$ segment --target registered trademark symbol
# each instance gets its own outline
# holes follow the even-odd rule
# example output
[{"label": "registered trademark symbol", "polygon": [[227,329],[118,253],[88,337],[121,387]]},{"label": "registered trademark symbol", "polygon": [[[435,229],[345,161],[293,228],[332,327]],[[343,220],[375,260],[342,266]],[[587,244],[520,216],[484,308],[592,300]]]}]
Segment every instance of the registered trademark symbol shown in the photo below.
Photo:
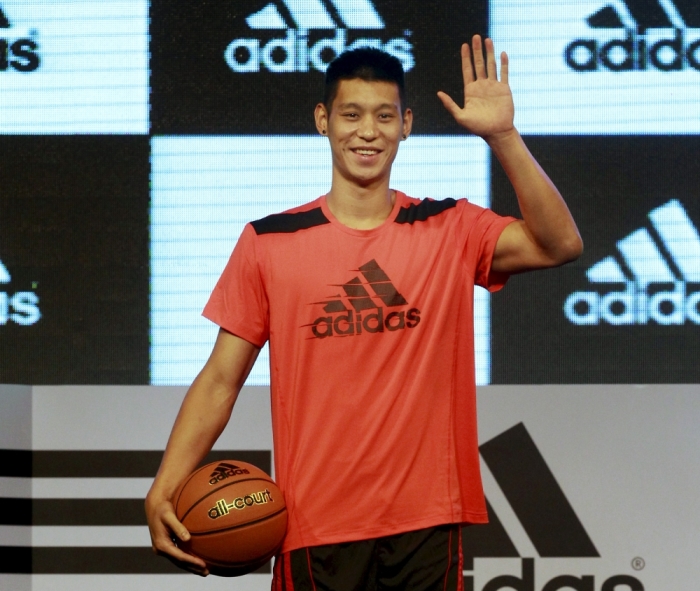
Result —
[{"label": "registered trademark symbol", "polygon": [[631,565],[633,569],[639,571],[645,568],[645,562],[643,558],[639,557],[634,557],[631,562]]}]

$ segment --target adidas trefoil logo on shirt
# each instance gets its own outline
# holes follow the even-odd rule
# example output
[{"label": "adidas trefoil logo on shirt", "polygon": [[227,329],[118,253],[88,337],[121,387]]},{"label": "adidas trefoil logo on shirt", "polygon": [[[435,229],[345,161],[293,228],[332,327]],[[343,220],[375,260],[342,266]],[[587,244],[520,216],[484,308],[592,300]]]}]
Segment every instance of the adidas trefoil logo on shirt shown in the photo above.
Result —
[{"label": "adidas trefoil logo on shirt", "polygon": [[[345,296],[338,294],[324,301],[313,303],[322,306],[326,314],[319,317],[311,324],[301,328],[311,328],[312,335],[308,338],[317,338],[321,339],[333,336],[354,336],[366,333],[382,333],[386,331],[392,332],[409,328],[415,328],[420,322],[420,310],[416,308],[404,309],[408,304],[407,300],[400,294],[387,275],[374,259],[359,267],[361,276],[357,276],[345,283],[334,287],[342,287]],[[387,309],[400,308],[392,310],[385,310],[385,305]]]},{"label": "adidas trefoil logo on shirt", "polygon": [[610,255],[593,266],[585,273],[591,283],[624,285],[625,289],[602,294],[592,291],[578,291],[571,294],[564,303],[564,314],[575,325],[597,325],[602,322],[612,325],[682,325],[686,323],[700,324],[700,236],[680,202],[674,199],[650,212],[651,228],[640,228],[616,243],[622,259]]}]

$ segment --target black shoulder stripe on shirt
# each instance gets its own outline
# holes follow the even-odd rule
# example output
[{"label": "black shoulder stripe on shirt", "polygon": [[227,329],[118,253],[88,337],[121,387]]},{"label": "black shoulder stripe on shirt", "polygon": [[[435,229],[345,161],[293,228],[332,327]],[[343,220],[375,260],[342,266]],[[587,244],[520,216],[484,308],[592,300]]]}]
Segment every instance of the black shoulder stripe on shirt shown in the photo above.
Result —
[{"label": "black shoulder stripe on shirt", "polygon": [[286,213],[274,214],[252,222],[251,223],[257,235],[272,233],[291,233],[321,225],[330,223],[323,213],[321,208],[319,207],[306,211],[294,213]]},{"label": "black shoulder stripe on shirt", "polygon": [[401,208],[395,220],[396,223],[405,223],[412,224],[418,221],[424,221],[433,216],[438,215],[443,212],[456,206],[457,202],[455,199],[449,198],[442,200],[437,200],[423,199],[418,205],[414,204]]}]

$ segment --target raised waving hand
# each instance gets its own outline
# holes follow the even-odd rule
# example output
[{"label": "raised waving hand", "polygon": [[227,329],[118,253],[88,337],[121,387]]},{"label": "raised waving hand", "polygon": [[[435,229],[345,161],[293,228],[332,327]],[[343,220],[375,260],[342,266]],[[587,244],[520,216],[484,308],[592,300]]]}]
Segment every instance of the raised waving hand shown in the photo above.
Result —
[{"label": "raised waving hand", "polygon": [[501,80],[498,76],[493,41],[488,38],[483,41],[479,35],[475,35],[472,40],[472,47],[465,43],[461,48],[461,56],[464,87],[464,106],[460,107],[446,93],[439,91],[438,96],[458,123],[472,133],[486,139],[513,131],[514,109],[512,95],[508,82],[508,58],[505,52],[500,54],[501,70]]}]

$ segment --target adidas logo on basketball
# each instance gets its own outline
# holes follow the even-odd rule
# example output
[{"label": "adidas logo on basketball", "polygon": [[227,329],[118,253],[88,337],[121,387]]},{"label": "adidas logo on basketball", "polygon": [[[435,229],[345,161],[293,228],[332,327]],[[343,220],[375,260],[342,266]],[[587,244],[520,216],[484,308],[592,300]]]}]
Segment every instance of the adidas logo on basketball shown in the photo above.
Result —
[{"label": "adidas logo on basketball", "polygon": [[[386,312],[382,304],[389,308],[408,306],[408,302],[396,289],[387,275],[379,266],[375,260],[358,267],[363,279],[358,276],[339,286],[343,289],[349,308],[345,305],[341,293],[323,302],[315,302],[322,305],[327,315],[318,317],[310,326],[314,338],[322,339],[333,336],[353,336],[365,333],[376,333],[391,332],[408,328],[415,328],[420,322],[420,310],[416,308],[395,310]],[[368,287],[372,290],[373,294],[368,291]]]},{"label": "adidas logo on basketball", "polygon": [[221,462],[210,475],[209,485],[214,485],[227,478],[232,476],[251,473],[247,469],[239,467],[235,465]]},{"label": "adidas logo on basketball", "polygon": [[651,227],[638,229],[617,243],[617,247],[623,257],[619,260],[613,256],[607,257],[590,268],[586,274],[591,283],[612,283],[626,286],[623,291],[612,291],[603,294],[593,291],[573,292],[564,303],[564,313],[569,321],[577,325],[598,325],[601,321],[613,325],[646,325],[653,322],[659,325],[682,325],[687,322],[700,325],[700,281],[700,235],[678,200],[672,200],[649,213]]},{"label": "adidas logo on basketball", "polygon": [[[273,37],[266,40],[258,38],[241,38],[233,40],[225,51],[225,60],[232,71],[239,73],[259,72],[262,67],[273,73],[307,72],[312,68],[323,73],[332,59],[347,49],[370,47],[381,49],[400,60],[405,71],[410,71],[415,65],[411,43],[403,37],[384,40],[378,37],[359,37],[349,43],[348,30],[385,30],[385,24],[370,0],[326,0],[325,7],[323,0],[276,0],[244,19],[249,28],[255,31],[286,31],[285,38]],[[312,42],[308,32],[334,30],[334,38],[321,37]],[[411,33],[407,31],[403,34],[407,36]]]}]

